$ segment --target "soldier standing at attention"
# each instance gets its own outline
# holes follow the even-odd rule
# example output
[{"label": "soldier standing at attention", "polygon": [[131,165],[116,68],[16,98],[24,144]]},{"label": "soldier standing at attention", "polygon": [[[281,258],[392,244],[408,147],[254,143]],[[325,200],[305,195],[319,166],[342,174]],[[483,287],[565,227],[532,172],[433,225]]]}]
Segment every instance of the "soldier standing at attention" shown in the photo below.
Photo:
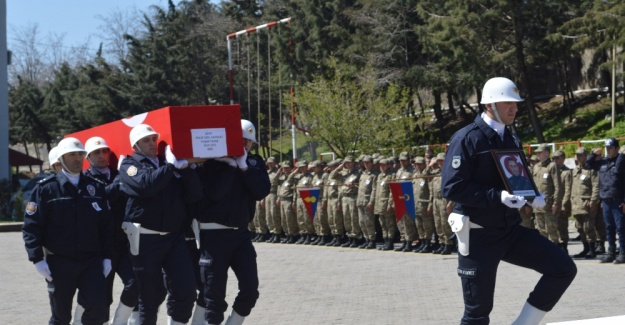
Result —
[{"label": "soldier standing at attention", "polygon": [[365,242],[360,245],[359,248],[364,249],[376,249],[375,242],[375,221],[373,212],[374,208],[376,186],[375,186],[378,173],[372,170],[373,166],[373,162],[371,156],[365,155],[362,160],[364,165],[364,169],[361,174],[358,189],[357,199],[358,217],[359,224],[362,231]]},{"label": "soldier standing at attention", "polygon": [[294,192],[294,198],[296,205],[296,214],[299,231],[301,238],[295,243],[308,245],[315,241],[313,237],[315,233],[313,224],[304,203],[301,198],[299,193],[299,189],[310,188],[312,184],[312,175],[308,167],[308,163],[306,160],[302,160],[296,163],[296,169],[299,176]]},{"label": "soldier standing at attention", "polygon": [[595,221],[599,199],[599,179],[596,171],[584,167],[588,153],[584,147],[581,147],[576,150],[576,159],[577,165],[572,171],[572,188],[571,192],[572,212],[575,219],[575,225],[579,233],[583,246],[583,250],[579,253],[572,256],[576,258],[596,258],[595,248],[597,239],[595,227]]},{"label": "soldier standing at attention", "polygon": [[445,171],[442,169],[445,159],[445,153],[439,153],[436,157],[436,162],[438,165],[441,172],[441,176],[432,178],[432,191],[431,193],[432,199],[434,220],[435,228],[438,235],[440,246],[435,251],[431,252],[435,254],[449,255],[452,253],[454,245],[453,239],[451,239],[452,232],[450,226],[447,221],[449,214],[452,210],[454,205],[453,202],[447,199],[442,196],[442,186],[441,188],[442,175]]},{"label": "soldier standing at attention", "polygon": [[278,190],[278,196],[277,203],[280,207],[282,226],[286,234],[286,238],[282,243],[293,244],[297,241],[297,237],[299,232],[299,228],[297,224],[297,219],[295,213],[294,190],[298,175],[295,168],[292,171],[292,164],[289,160],[282,163],[282,172],[280,177],[281,183]]},{"label": "soldier standing at attention", "polygon": [[328,219],[327,203],[324,196],[325,186],[326,181],[328,178],[328,173],[324,173],[325,166],[325,162],[316,160],[309,164],[309,169],[311,169],[313,174],[312,187],[320,189],[319,197],[319,201],[317,204],[316,214],[313,222],[317,238],[312,244],[315,245],[325,245],[330,242],[329,238],[331,233]]},{"label": "soldier standing at attention", "polygon": [[342,239],[345,233],[343,218],[341,208],[340,210],[339,189],[339,185],[341,181],[340,168],[342,165],[339,160],[334,160],[328,164],[329,174],[326,182],[326,186],[323,194],[325,195],[324,203],[327,204],[328,218],[328,222],[330,226],[333,237],[332,241],[325,246],[339,247],[342,243]]},{"label": "soldier standing at attention", "polygon": [[[575,277],[577,269],[570,257],[534,230],[520,226],[519,208],[527,203],[524,197],[510,194],[506,190],[501,176],[495,171],[497,162],[491,154],[491,150],[518,150],[522,148],[519,139],[505,127],[513,123],[517,112],[517,102],[522,101],[513,82],[505,78],[493,78],[485,83],[482,93],[481,104],[485,105],[485,112],[475,118],[474,122],[464,127],[452,136],[447,153],[442,175],[443,196],[457,203],[449,220],[458,238],[459,248],[457,273],[461,279],[465,306],[461,324],[489,324],[492,307],[498,267],[501,261],[534,270],[542,275],[513,325],[530,324],[539,324],[544,315],[553,308]],[[538,195],[531,204],[537,207],[543,205],[542,196]]]},{"label": "soldier standing at attention", "polygon": [[266,162],[267,166],[267,170],[271,185],[270,193],[261,201],[265,208],[266,218],[271,236],[266,242],[271,243],[279,243],[282,230],[279,207],[276,203],[277,199],[277,192],[279,184],[279,170],[276,165],[276,159],[273,157],[269,157]]},{"label": "soldier standing at attention", "polygon": [[392,173],[388,159],[380,159],[380,173],[376,180],[376,184],[374,210],[374,214],[378,216],[381,225],[384,244],[381,248],[381,250],[393,250],[393,240],[395,236],[395,229],[396,225],[395,218],[391,204],[392,198],[389,183],[394,179],[394,174]]},{"label": "soldier standing at attention", "polygon": [[560,246],[558,231],[558,217],[562,203],[564,192],[561,179],[560,172],[556,164],[549,159],[550,147],[546,144],[541,144],[535,151],[539,160],[533,169],[533,178],[539,192],[543,194],[546,205],[541,208],[534,208],[536,227],[541,234],[556,244]]},{"label": "soldier standing at attention", "polygon": [[[411,252],[413,249],[412,242],[417,239],[417,232],[414,220],[406,213],[397,223],[403,243],[400,247],[393,249],[396,251]],[[405,180],[412,181],[413,175],[415,171],[411,164],[408,152],[401,152],[399,156],[399,161],[401,166],[397,171],[395,175],[395,180],[400,181]]]},{"label": "soldier standing at attention", "polygon": [[350,240],[341,246],[344,247],[356,248],[359,244],[359,239],[362,234],[359,222],[358,221],[358,213],[356,205],[356,199],[358,191],[358,187],[360,176],[360,171],[355,164],[353,156],[345,156],[343,163],[343,169],[341,173],[342,178],[341,185],[339,188],[339,198],[341,202],[341,209],[346,232]]},{"label": "soldier standing at attention", "polygon": [[414,194],[415,200],[416,222],[417,229],[420,240],[420,245],[414,249],[415,252],[419,253],[432,253],[432,248],[431,241],[435,229],[433,215],[428,213],[428,206],[430,202],[430,195],[429,184],[431,180],[429,177],[429,170],[426,166],[424,157],[417,157],[414,159],[415,165]]},{"label": "soldier standing at attention", "polygon": [[568,220],[571,215],[571,206],[572,178],[571,169],[567,167],[564,163],[566,156],[564,152],[560,150],[554,152],[552,159],[556,164],[560,172],[563,190],[563,196],[561,210],[558,215],[558,233],[560,246],[568,255],[568,243],[569,239],[568,230]]}]

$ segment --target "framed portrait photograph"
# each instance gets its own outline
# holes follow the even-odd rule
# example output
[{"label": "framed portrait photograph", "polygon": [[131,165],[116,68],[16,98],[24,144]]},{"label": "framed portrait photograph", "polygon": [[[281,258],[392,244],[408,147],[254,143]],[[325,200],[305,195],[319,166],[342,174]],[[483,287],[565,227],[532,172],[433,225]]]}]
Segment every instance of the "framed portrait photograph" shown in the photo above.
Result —
[{"label": "framed portrait photograph", "polygon": [[496,162],[498,170],[508,192],[515,195],[523,196],[527,200],[534,200],[532,199],[540,194],[533,180],[532,174],[529,170],[527,160],[526,162],[524,151],[520,150],[490,150]]}]

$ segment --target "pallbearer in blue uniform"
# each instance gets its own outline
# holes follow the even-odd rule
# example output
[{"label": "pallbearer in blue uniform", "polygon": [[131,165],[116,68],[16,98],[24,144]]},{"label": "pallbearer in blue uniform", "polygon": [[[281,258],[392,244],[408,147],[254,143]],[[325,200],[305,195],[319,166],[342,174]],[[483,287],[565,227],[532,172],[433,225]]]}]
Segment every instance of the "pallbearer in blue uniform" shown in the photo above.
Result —
[{"label": "pallbearer in blue uniform", "polygon": [[[96,136],[89,139],[85,142],[86,158],[90,162],[90,167],[84,173],[95,179],[102,181],[106,186],[107,197],[110,204],[110,215],[113,223],[115,248],[112,263],[112,272],[107,278],[107,295],[111,305],[113,301],[113,286],[115,273],[118,274],[124,286],[112,319],[109,324],[114,325],[127,324],[131,316],[138,319],[138,313],[133,313],[133,308],[137,305],[139,293],[130,258],[128,240],[122,228],[127,200],[126,196],[122,189],[121,178],[117,169],[110,167],[110,148],[105,140],[101,137]],[[123,156],[118,159],[123,159]]]},{"label": "pallbearer in blue uniform", "polygon": [[85,151],[79,140],[70,137],[60,141],[57,148],[58,159],[63,169],[57,174],[43,180],[37,184],[31,195],[24,214],[23,236],[29,260],[34,263],[37,271],[46,278],[52,314],[49,324],[68,324],[71,320],[72,302],[75,294],[78,289],[78,302],[85,310],[81,317],[82,325],[101,325],[107,321],[108,309],[105,280],[111,270],[111,259],[113,255],[113,230],[106,197],[104,184],[82,173]]},{"label": "pallbearer in blue uniform", "polygon": [[130,143],[135,153],[123,160],[120,169],[123,190],[128,197],[123,228],[128,236],[132,263],[140,294],[139,309],[141,324],[156,324],[158,307],[163,302],[165,295],[163,281],[163,272],[166,276],[168,293],[167,310],[169,317],[169,324],[186,324],[191,317],[196,295],[196,284],[190,255],[186,245],[185,232],[191,224],[191,216],[186,205],[201,199],[201,185],[194,171],[188,167],[193,160],[178,160],[167,145],[164,159],[156,154],[159,134],[148,125],[142,124],[133,128],[130,133]]},{"label": "pallbearer in blue uniform", "polygon": [[231,268],[237,277],[239,292],[232,306],[232,312],[225,325],[241,325],[245,317],[249,315],[259,296],[258,288],[259,284],[257,270],[256,255],[247,226],[254,216],[256,201],[261,200],[269,194],[271,186],[264,161],[260,156],[248,153],[256,141],[254,125],[250,121],[241,120],[243,136],[244,155],[232,158],[226,157],[206,161],[202,167],[198,167],[198,173],[204,188],[204,198],[199,203],[196,217],[198,218],[200,230],[200,269],[204,287],[203,292],[206,304],[205,320],[210,324],[221,324],[228,305],[225,300],[228,269]]},{"label": "pallbearer in blue uniform", "polygon": [[536,231],[521,226],[518,209],[527,204],[537,207],[545,205],[542,195],[535,198],[531,204],[527,202],[524,197],[510,194],[505,189],[503,181],[496,171],[496,162],[491,153],[492,149],[521,149],[520,140],[505,127],[513,123],[517,110],[517,102],[522,101],[513,82],[505,78],[492,78],[484,85],[481,102],[487,109],[474,122],[455,133],[452,138],[443,168],[442,178],[443,196],[456,203],[453,213],[449,217],[449,222],[458,239],[459,248],[457,272],[461,279],[464,297],[465,311],[460,324],[488,324],[492,307],[498,264],[502,261],[534,270],[543,275],[529,296],[520,314],[513,324],[537,324],[554,306],[576,276],[576,266],[565,252]]}]

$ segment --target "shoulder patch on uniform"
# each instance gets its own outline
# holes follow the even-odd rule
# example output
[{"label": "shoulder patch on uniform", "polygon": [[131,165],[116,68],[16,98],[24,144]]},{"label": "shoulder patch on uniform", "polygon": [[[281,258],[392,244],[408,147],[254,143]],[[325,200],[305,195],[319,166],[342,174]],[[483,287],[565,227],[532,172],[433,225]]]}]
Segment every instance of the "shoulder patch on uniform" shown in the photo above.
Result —
[{"label": "shoulder patch on uniform", "polygon": [[37,203],[30,201],[32,202],[28,202],[25,209],[26,214],[31,215],[35,214],[37,211],[37,207],[38,209]]},{"label": "shoulder patch on uniform", "polygon": [[86,186],[86,188],[88,192],[91,196],[94,196],[96,191],[94,186],[90,184]]},{"label": "shoulder patch on uniform", "polygon": [[258,163],[256,159],[252,158],[248,158],[247,161],[247,163],[253,167],[256,167]]},{"label": "shoulder patch on uniform", "polygon": [[453,156],[452,159],[452,167],[455,169],[459,168],[461,165],[461,160],[460,156]]},{"label": "shoulder patch on uniform", "polygon": [[127,170],[127,172],[126,170],[127,175],[131,176],[131,177],[136,175],[137,173],[137,168],[134,166],[130,166]]}]

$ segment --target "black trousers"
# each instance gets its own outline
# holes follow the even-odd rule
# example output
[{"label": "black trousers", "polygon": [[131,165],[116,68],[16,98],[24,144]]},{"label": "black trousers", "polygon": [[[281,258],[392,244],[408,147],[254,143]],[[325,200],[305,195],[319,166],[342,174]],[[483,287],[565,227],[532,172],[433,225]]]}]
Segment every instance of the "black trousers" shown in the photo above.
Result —
[{"label": "black trousers", "polygon": [[493,300],[498,264],[502,261],[534,270],[542,274],[542,276],[528,297],[527,302],[540,310],[549,311],[553,308],[575,277],[577,270],[573,261],[563,250],[539,234],[537,230],[529,229],[518,225],[511,228],[503,229],[470,229],[470,237],[469,242],[470,252],[468,256],[458,255],[458,274],[461,279],[464,297],[465,309],[461,324],[489,324],[489,315],[493,307]]},{"label": "black trousers", "polygon": [[109,306],[113,301],[113,286],[116,273],[125,285],[120,297],[120,301],[125,305],[131,307],[135,307],[138,303],[139,289],[134,273],[130,256],[128,244],[127,243],[117,248],[116,254],[112,260],[112,271],[106,279],[107,285],[107,296],[109,300]]},{"label": "black trousers", "polygon": [[168,281],[167,292],[169,296],[167,300],[167,308],[168,314],[175,321],[187,323],[191,316],[197,294],[194,275],[188,250],[182,231],[165,235],[151,234],[140,234],[139,254],[135,256],[131,255],[133,267],[140,293],[139,308],[141,325],[156,325],[158,308],[163,301],[166,295],[164,280],[164,273]]},{"label": "black trousers", "polygon": [[56,325],[60,324],[65,325],[70,323],[72,316],[72,304],[74,295],[78,289],[78,303],[83,306],[85,310],[82,317],[82,324],[87,325],[101,325],[107,321],[109,303],[106,296],[106,291],[105,280],[103,272],[102,257],[95,257],[84,261],[80,261],[56,255],[48,255],[46,259],[50,269],[53,280],[47,283],[52,315],[49,322],[50,325]]},{"label": "black trousers", "polygon": [[226,286],[228,278],[228,269],[231,267],[238,280],[239,292],[233,304],[233,310],[242,316],[248,316],[255,305],[259,295],[258,288],[259,284],[255,250],[251,241],[251,233],[246,229],[221,229],[219,230],[201,230],[201,256],[199,262],[203,285],[203,293],[206,305],[205,320],[212,324],[220,324],[224,319],[224,313],[227,309],[228,305],[225,300],[226,294]]}]

